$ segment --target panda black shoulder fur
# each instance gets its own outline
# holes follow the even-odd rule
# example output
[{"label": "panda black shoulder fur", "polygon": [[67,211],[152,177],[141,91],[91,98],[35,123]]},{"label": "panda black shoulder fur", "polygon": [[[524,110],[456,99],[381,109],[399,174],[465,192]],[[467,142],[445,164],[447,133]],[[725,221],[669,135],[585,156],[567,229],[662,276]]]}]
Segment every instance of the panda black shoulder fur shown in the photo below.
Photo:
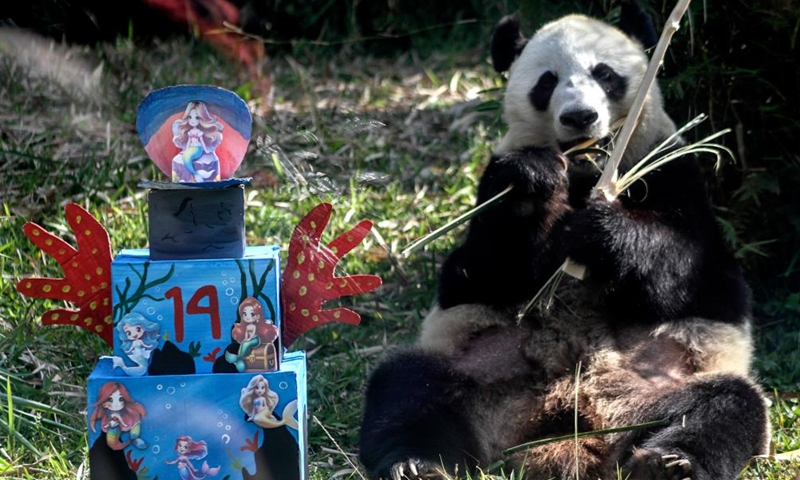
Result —
[{"label": "panda black shoulder fur", "polygon": [[[751,350],[748,289],[716,226],[695,157],[683,157],[654,172],[615,202],[588,198],[597,177],[568,162],[560,152],[582,139],[608,137],[611,124],[627,113],[648,62],[641,44],[612,26],[584,16],[571,15],[546,25],[526,42],[513,18],[505,18],[496,29],[491,52],[498,72],[511,68],[503,110],[509,128],[481,178],[477,203],[481,203],[513,184],[504,201],[472,219],[465,243],[451,254],[442,267],[437,306],[425,320],[418,346],[387,358],[370,376],[361,435],[361,459],[373,478],[428,478],[442,471],[464,472],[502,459],[529,478],[616,479],[618,467],[633,480],[733,480],[752,456],[766,451],[769,436],[765,405],[750,372]],[[626,169],[676,130],[664,110],[658,89],[654,87],[622,164]],[[549,309],[530,312],[519,322],[516,315],[568,256],[589,268],[587,281],[565,281]],[[663,424],[645,430],[581,438],[577,455],[574,441],[552,443],[504,457],[503,450],[529,441],[574,433],[577,367],[579,363],[578,427],[586,431],[658,421]],[[623,3],[623,21],[643,17],[634,2]]]}]

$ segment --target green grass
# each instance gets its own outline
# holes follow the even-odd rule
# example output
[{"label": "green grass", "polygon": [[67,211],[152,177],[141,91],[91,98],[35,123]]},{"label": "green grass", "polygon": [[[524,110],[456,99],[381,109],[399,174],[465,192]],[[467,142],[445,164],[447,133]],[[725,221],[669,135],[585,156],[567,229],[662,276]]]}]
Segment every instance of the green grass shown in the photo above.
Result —
[{"label": "green grass", "polygon": [[[453,112],[465,101],[496,101],[498,93],[477,94],[501,85],[479,53],[437,56],[418,63],[411,54],[393,61],[340,57],[317,59],[274,58],[275,112],[269,117],[255,119],[251,149],[238,174],[253,176],[246,216],[249,244],[277,243],[285,248],[295,223],[316,203],[330,200],[336,209],[322,241],[329,241],[362,218],[373,219],[376,233],[340,262],[340,273],[379,273],[386,284],[378,293],[341,301],[362,313],[362,326],[328,325],[303,336],[295,346],[309,351],[310,425],[311,479],[361,477],[354,470],[365,379],[386,351],[413,342],[420,320],[434,302],[436,270],[460,234],[453,231],[404,260],[399,253],[413,241],[472,207],[478,178],[501,131],[495,112],[484,113],[455,129]],[[60,276],[59,266],[33,247],[20,231],[25,221],[34,221],[72,241],[63,214],[63,204],[74,201],[87,207],[109,229],[114,249],[146,246],[146,196],[135,184],[160,175],[147,159],[133,127],[137,103],[152,89],[178,83],[210,83],[242,92],[245,80],[204,46],[174,40],[143,51],[124,41],[88,52],[91,62],[103,61],[103,78],[87,95],[73,82],[40,76],[37,69],[0,55],[0,222],[0,478],[68,479],[85,476],[87,447],[85,433],[85,381],[98,356],[109,352],[98,338],[72,328],[39,326],[38,315],[58,302],[30,299],[17,294],[13,284],[24,276]],[[771,407],[776,452],[800,449],[797,399],[785,399]],[[799,367],[790,358],[767,356],[768,385],[788,388]],[[745,478],[786,478],[785,472],[796,472],[796,462],[756,461]],[[783,351],[796,352],[797,342],[780,330],[770,331],[767,339]],[[292,172],[299,172],[305,181],[299,182]]]}]

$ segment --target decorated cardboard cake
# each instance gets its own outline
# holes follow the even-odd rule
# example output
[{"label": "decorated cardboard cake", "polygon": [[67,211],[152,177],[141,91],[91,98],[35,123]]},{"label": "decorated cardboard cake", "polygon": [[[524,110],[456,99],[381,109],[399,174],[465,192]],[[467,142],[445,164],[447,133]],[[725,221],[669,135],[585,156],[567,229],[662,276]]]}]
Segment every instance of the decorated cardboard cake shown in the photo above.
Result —
[{"label": "decorated cardboard cake", "polygon": [[361,318],[347,308],[322,309],[325,300],[372,291],[380,285],[380,278],[371,275],[335,276],[337,261],[361,242],[373,224],[363,221],[325,246],[319,242],[332,213],[331,204],[319,204],[294,228],[283,277],[280,246],[245,246],[244,189],[250,180],[232,177],[245,155],[251,132],[251,118],[245,103],[230,91],[208,86],[175,86],[152,92],[140,105],[136,125],[148,155],[171,181],[140,184],[149,190],[149,249],[123,249],[113,258],[108,235],[98,221],[77,204],[66,205],[66,216],[77,241],[77,249],[34,223],[25,224],[24,231],[37,246],[60,262],[65,277],[21,279],[16,288],[25,295],[71,301],[79,308],[57,308],[44,313],[42,323],[75,325],[99,335],[112,347],[111,355],[102,356],[88,380],[86,405],[91,479],[204,479],[289,480],[306,478],[307,432],[306,364],[304,352],[284,352],[297,336],[312,327],[332,321],[357,324]]}]

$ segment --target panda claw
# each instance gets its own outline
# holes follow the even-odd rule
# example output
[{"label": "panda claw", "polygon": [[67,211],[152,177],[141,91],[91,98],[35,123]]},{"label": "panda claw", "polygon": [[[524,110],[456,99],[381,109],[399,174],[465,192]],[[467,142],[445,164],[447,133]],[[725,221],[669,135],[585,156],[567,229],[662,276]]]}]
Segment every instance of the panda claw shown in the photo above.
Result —
[{"label": "panda claw", "polygon": [[391,474],[392,478],[392,480],[402,480],[404,477],[404,468],[402,464],[395,466]]},{"label": "panda claw", "polygon": [[391,480],[408,480],[431,479],[443,479],[447,478],[439,467],[433,463],[418,459],[411,458],[397,463],[391,467],[390,474]]},{"label": "panda claw", "polygon": [[662,460],[666,462],[673,460],[679,459],[679,456],[674,454],[668,454],[662,456]]},{"label": "panda claw", "polygon": [[665,468],[672,468],[676,466],[690,466],[691,464],[692,463],[688,460],[684,459],[680,459],[669,463],[664,464]]}]

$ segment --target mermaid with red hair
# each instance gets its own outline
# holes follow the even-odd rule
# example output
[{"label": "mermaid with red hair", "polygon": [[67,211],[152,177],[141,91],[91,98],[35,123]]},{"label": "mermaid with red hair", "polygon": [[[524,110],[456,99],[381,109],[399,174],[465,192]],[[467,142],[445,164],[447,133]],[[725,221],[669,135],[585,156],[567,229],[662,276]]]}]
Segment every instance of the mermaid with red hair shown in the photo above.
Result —
[{"label": "mermaid with red hair", "polygon": [[207,456],[208,452],[206,442],[202,440],[195,442],[190,436],[184,435],[178,437],[175,444],[175,450],[179,456],[173,461],[166,460],[166,464],[177,464],[179,474],[181,480],[201,480],[210,477],[216,476],[220,471],[220,467],[210,468],[205,460],[200,470],[194,467],[191,460],[202,460]]},{"label": "mermaid with red hair", "polygon": [[[94,411],[89,422],[93,432],[96,432],[96,424],[99,420],[101,430],[106,433],[106,443],[112,450],[122,450],[131,444],[138,449],[147,449],[147,442],[140,438],[142,419],[147,415],[144,406],[134,400],[124,385],[118,382],[107,382],[99,390],[94,406]],[[123,434],[127,434],[128,439],[122,440]]]}]

